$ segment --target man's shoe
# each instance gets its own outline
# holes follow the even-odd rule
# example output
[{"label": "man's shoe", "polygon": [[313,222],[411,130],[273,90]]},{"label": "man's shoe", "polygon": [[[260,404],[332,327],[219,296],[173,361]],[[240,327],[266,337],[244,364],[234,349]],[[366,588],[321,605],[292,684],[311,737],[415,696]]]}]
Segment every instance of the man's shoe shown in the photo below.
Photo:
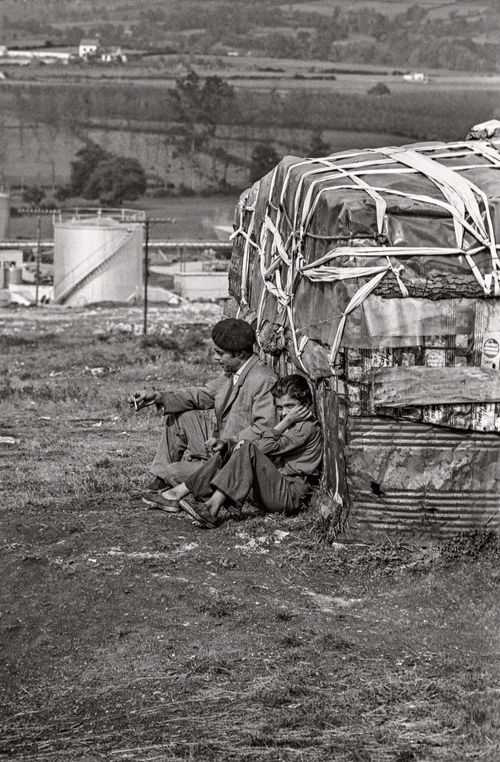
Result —
[{"label": "man's shoe", "polygon": [[165,480],[160,477],[156,476],[154,480],[144,487],[144,491],[151,493],[160,493],[167,489],[169,486],[165,481]]},{"label": "man's shoe", "polygon": [[142,502],[146,504],[150,508],[164,511],[170,513],[176,513],[180,511],[178,499],[166,499],[160,494],[145,494],[142,498]]},{"label": "man's shoe", "polygon": [[194,519],[194,523],[198,526],[205,529],[212,529],[217,527],[220,522],[217,517],[215,517],[205,508],[203,504],[195,502],[191,502],[185,499],[181,499],[179,502],[179,507],[187,513]]}]

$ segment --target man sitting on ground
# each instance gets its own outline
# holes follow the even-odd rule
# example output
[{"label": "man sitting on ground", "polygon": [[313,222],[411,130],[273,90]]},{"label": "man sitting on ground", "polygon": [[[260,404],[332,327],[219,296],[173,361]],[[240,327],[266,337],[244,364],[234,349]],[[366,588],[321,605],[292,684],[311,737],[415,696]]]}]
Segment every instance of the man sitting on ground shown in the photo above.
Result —
[{"label": "man sitting on ground", "polygon": [[[276,374],[254,354],[255,332],[245,320],[230,318],[217,322],[212,331],[215,359],[224,372],[205,385],[161,392],[149,390],[136,393],[130,403],[137,409],[153,404],[163,408],[166,422],[151,469],[155,479],[146,489],[146,493],[161,493],[169,487],[182,483],[196,472],[202,463],[226,446],[226,442],[253,441],[259,438],[262,432],[276,424],[276,414],[271,391],[277,379]],[[169,506],[166,501],[153,506],[176,511],[178,506]]]},{"label": "man sitting on ground", "polygon": [[[321,468],[323,447],[321,430],[315,415],[312,391],[306,378],[298,374],[279,378],[272,391],[279,421],[273,428],[263,432],[260,438],[254,441],[240,441],[233,447],[227,446],[225,456],[216,455],[200,466],[198,470],[191,478],[163,493],[163,499],[179,502],[180,507],[195,519],[197,524],[208,529],[219,525],[219,512],[226,503],[239,509],[250,495],[259,508],[265,512],[291,514],[296,513],[307,500]],[[185,497],[191,493],[199,503],[188,502]],[[153,503],[159,496],[152,496]]]}]

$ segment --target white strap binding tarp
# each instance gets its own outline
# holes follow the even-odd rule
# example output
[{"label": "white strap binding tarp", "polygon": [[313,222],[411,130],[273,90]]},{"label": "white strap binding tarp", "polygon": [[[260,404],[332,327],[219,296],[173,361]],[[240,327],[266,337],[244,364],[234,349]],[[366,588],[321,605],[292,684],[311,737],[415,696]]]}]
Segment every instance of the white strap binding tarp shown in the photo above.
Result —
[{"label": "white strap binding tarp", "polygon": [[[436,159],[481,157],[487,164],[472,163],[473,167],[500,166],[500,154],[488,142],[468,142],[424,144],[412,149],[395,147],[371,149],[334,155],[323,159],[302,159],[290,164],[284,172],[276,201],[272,201],[277,182],[278,166],[273,173],[264,216],[260,231],[255,229],[255,204],[247,229],[240,223],[240,228],[233,236],[240,234],[245,238],[241,299],[246,300],[249,249],[254,246],[259,254],[261,274],[264,286],[258,309],[257,333],[261,327],[266,296],[270,295],[278,301],[281,311],[286,313],[297,359],[303,365],[301,356],[309,338],[304,335],[299,338],[295,327],[294,290],[298,278],[304,277],[313,282],[338,282],[350,279],[369,278],[355,293],[343,311],[330,352],[332,371],[348,315],[361,304],[389,272],[394,273],[403,298],[409,294],[401,278],[404,266],[391,260],[404,257],[464,256],[485,295],[498,295],[500,291],[500,261],[487,196],[484,191],[464,177],[462,172],[470,167],[465,165],[445,166]],[[306,264],[303,257],[303,246],[310,225],[322,196],[328,193],[340,193],[345,190],[367,194],[374,203],[378,236],[383,232],[387,205],[386,196],[398,196],[438,208],[448,214],[453,221],[456,247],[415,247],[372,245],[338,245],[316,260]],[[371,185],[365,178],[372,173],[383,174],[419,173],[429,179],[440,192],[442,198]],[[492,272],[482,273],[473,257],[486,251],[490,256]],[[299,174],[289,207],[285,204],[294,174]],[[370,265],[365,258],[379,260]],[[466,233],[469,241],[464,245]],[[471,239],[477,243],[471,247]]]}]

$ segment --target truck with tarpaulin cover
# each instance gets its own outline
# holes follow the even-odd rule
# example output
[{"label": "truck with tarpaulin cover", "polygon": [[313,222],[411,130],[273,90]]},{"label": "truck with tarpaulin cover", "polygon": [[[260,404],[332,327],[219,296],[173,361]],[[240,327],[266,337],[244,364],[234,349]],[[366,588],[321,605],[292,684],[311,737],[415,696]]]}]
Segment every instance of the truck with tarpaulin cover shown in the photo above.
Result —
[{"label": "truck with tarpaulin cover", "polygon": [[320,502],[321,512],[342,536],[366,540],[394,532],[425,542],[462,532],[498,530],[500,505],[500,246],[500,139],[494,129],[471,132],[467,140],[349,151],[319,158],[285,157],[273,170],[243,194],[236,209],[229,291],[236,301],[239,315],[255,323],[261,352],[280,374],[298,370],[313,383],[325,440],[324,471]]}]

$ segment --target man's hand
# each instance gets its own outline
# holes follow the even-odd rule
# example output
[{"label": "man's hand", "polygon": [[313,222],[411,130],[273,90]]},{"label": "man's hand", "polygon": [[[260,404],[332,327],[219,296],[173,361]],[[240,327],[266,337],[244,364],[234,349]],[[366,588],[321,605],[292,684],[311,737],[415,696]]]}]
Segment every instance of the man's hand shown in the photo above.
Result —
[{"label": "man's hand", "polygon": [[222,451],[226,447],[227,441],[222,439],[218,439],[214,437],[211,437],[205,441],[205,445],[207,449],[210,454],[214,454]]},{"label": "man's hand", "polygon": [[161,394],[153,389],[136,392],[127,398],[127,400],[131,407],[136,411],[138,411],[145,407],[161,403]]}]

